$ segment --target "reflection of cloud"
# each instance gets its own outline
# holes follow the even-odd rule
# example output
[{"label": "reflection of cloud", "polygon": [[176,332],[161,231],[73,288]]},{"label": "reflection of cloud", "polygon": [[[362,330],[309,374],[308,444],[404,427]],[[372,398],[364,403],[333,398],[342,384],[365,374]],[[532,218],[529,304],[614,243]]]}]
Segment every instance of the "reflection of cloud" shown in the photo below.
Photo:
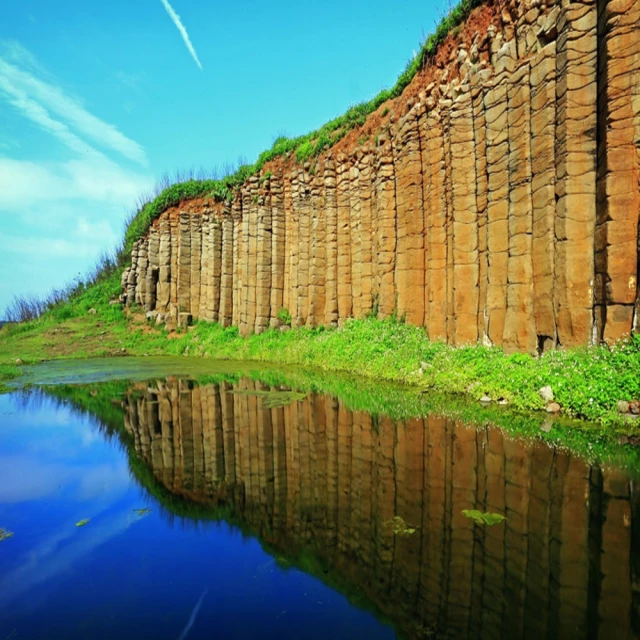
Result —
[{"label": "reflection of cloud", "polygon": [[73,466],[43,462],[27,456],[17,455],[13,456],[0,456],[0,504],[12,504],[41,499],[77,483],[71,499],[83,500],[109,497],[110,502],[125,492],[129,484],[129,475],[126,462],[89,467]]},{"label": "reflection of cloud", "polygon": [[40,499],[58,491],[62,486],[67,484],[73,471],[64,465],[40,463],[30,457],[22,456],[0,456],[0,503],[8,504]]},{"label": "reflection of cloud", "polygon": [[123,532],[132,524],[140,519],[132,518],[130,513],[124,513],[104,523],[94,521],[97,514],[89,514],[91,521],[89,526],[79,529],[71,524],[58,531],[30,552],[22,564],[14,570],[0,578],[0,606],[4,606],[39,585],[67,571],[75,564],[103,544]]},{"label": "reflection of cloud", "polygon": [[92,468],[82,474],[79,485],[76,499],[84,501],[87,500],[93,500],[106,494],[112,499],[115,495],[119,495],[125,492],[130,483],[129,471],[126,464],[123,460],[121,463],[110,465],[103,465]]}]

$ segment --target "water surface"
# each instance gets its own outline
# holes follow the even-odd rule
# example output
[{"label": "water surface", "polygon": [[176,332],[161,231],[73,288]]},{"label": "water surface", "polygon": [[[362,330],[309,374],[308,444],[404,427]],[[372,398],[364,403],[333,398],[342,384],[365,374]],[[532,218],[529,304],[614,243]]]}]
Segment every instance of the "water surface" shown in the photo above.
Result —
[{"label": "water surface", "polygon": [[[92,369],[92,384],[52,386],[0,397],[0,527],[15,534],[0,542],[0,638],[254,638],[351,638],[357,633],[373,638],[631,638],[640,628],[640,499],[633,469],[600,462],[533,438],[521,438],[488,424],[471,424],[441,412],[420,413],[413,400],[394,397],[380,410],[381,391],[371,395],[342,384],[336,394],[274,382],[273,374],[223,369],[204,379],[186,375],[145,379],[97,381],[101,377]],[[492,527],[479,526],[462,514],[467,509],[503,514],[507,520]],[[398,418],[399,406],[412,407],[416,416]]]}]

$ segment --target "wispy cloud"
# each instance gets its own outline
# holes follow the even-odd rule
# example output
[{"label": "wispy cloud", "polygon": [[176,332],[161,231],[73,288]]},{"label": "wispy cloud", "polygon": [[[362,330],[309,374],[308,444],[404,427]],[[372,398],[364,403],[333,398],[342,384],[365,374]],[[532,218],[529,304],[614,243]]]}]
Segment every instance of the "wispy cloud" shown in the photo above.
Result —
[{"label": "wispy cloud", "polygon": [[[73,150],[84,155],[99,153],[79,137],[81,135],[108,149],[142,165],[147,165],[147,159],[143,148],[139,144],[122,133],[117,127],[102,120],[91,113],[77,100],[65,93],[60,87],[45,79],[30,53],[18,44],[5,45],[5,55],[0,56],[0,94],[24,116],[58,139]],[[51,115],[56,114],[60,121]]]},{"label": "wispy cloud", "polygon": [[169,0],[161,0],[162,3],[168,14],[180,33],[189,52],[200,69],[202,70],[202,66],[199,60],[196,52],[190,40],[188,33],[181,20],[179,15],[175,11],[168,1]]}]

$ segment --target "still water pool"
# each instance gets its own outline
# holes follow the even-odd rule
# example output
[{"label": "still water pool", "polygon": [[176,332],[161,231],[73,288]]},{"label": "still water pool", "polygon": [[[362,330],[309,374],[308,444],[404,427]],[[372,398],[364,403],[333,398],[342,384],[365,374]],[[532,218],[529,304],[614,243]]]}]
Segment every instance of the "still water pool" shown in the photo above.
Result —
[{"label": "still water pool", "polygon": [[[382,638],[633,638],[640,630],[640,494],[633,469],[591,460],[536,439],[518,437],[490,425],[470,425],[441,411],[397,418],[397,395],[386,412],[360,388],[343,384],[334,393],[274,380],[273,374],[232,371],[208,377],[184,375],[102,381],[94,374],[91,384],[48,385],[0,397],[0,530],[0,638]],[[506,519],[492,526],[481,525],[463,514],[464,509],[503,515]]]}]

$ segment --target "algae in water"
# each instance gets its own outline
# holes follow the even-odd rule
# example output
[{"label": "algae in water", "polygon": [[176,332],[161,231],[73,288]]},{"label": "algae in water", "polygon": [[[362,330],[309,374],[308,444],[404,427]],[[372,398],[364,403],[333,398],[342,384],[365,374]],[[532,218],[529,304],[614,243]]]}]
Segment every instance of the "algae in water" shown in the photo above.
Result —
[{"label": "algae in water", "polygon": [[395,517],[385,522],[385,526],[390,527],[395,535],[399,535],[406,536],[411,535],[417,531],[417,527],[413,527],[407,524],[403,518],[399,516],[395,516]]},{"label": "algae in water", "polygon": [[462,514],[466,517],[474,521],[475,524],[483,526],[492,526],[501,523],[507,518],[500,514],[487,512],[483,513],[477,510],[462,510]]},{"label": "algae in water", "polygon": [[294,402],[302,400],[307,397],[307,393],[298,391],[290,390],[279,391],[277,390],[270,391],[264,390],[232,390],[231,393],[241,395],[255,396],[262,398],[263,407],[267,409],[273,409],[286,406]]},{"label": "algae in water", "polygon": [[13,537],[14,533],[8,530],[2,529],[0,527],[0,542]]},{"label": "algae in water", "polygon": [[90,521],[90,519],[86,518],[88,519],[83,519],[76,523],[75,527],[83,527],[87,525]]}]

